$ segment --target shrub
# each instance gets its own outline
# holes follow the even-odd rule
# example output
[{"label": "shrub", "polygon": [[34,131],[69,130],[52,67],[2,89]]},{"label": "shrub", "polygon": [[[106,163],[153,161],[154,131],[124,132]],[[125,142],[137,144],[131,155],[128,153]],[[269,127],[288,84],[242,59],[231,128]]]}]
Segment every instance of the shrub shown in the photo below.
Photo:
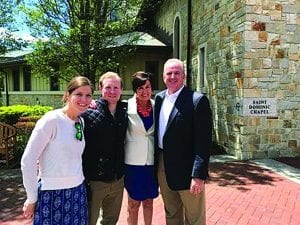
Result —
[{"label": "shrub", "polygon": [[43,106],[37,105],[33,106],[21,105],[16,105],[12,106],[8,106],[0,107],[0,121],[2,121],[8,124],[13,125],[17,123],[20,117],[33,116],[41,116],[47,112],[48,111],[53,109],[53,107],[49,106]]},{"label": "shrub", "polygon": [[19,162],[23,153],[33,129],[35,125],[37,120],[43,116],[41,114],[40,116],[36,116],[20,117],[18,121],[14,126],[15,126],[17,130],[16,145],[14,158]]},{"label": "shrub", "polygon": [[16,133],[17,133],[16,140],[16,145],[14,153],[14,157],[17,164],[18,167],[22,155],[37,120],[43,116],[46,112],[52,110],[54,107],[46,106],[40,106],[38,105],[34,106],[18,105],[13,106],[0,107],[0,121],[15,126],[17,130]]}]

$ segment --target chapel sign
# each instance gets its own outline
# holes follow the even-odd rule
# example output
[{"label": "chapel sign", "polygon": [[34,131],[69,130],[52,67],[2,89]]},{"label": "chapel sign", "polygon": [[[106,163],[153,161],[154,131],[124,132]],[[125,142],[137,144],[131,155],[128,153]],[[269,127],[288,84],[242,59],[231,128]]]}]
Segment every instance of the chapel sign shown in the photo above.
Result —
[{"label": "chapel sign", "polygon": [[245,98],[243,104],[243,115],[245,116],[264,117],[276,117],[277,115],[277,102],[275,98]]}]

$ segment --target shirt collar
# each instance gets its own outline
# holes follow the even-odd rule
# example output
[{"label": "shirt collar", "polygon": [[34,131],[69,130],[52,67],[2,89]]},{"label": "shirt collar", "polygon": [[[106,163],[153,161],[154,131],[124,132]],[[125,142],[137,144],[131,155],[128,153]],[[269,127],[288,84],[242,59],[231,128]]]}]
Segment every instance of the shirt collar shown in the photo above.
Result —
[{"label": "shirt collar", "polygon": [[184,85],[174,93],[170,94],[169,94],[167,89],[166,91],[166,96],[167,98],[171,98],[174,99],[175,98],[176,100],[181,91],[184,87]]}]

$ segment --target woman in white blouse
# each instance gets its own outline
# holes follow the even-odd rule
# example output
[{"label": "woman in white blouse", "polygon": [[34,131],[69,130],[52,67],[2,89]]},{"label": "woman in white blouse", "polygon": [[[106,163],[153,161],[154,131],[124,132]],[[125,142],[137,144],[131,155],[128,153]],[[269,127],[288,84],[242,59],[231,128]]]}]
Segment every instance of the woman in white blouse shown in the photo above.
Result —
[{"label": "woman in white blouse", "polygon": [[152,89],[150,79],[150,74],[140,71],[133,75],[132,85],[135,94],[132,98],[128,100],[128,125],[125,148],[125,171],[124,184],[128,194],[128,216],[127,221],[129,225],[138,225],[138,212],[141,204],[143,208],[144,225],[152,225],[153,205],[153,199],[158,196],[158,187],[154,173],[154,143],[153,104],[154,101],[151,99]]}]

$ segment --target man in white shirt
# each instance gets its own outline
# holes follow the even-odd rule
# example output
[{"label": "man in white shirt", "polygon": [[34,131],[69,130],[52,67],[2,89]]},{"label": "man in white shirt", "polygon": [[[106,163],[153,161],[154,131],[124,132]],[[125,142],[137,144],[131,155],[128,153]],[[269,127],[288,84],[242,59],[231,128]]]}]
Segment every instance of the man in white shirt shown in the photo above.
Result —
[{"label": "man in white shirt", "polygon": [[155,135],[156,157],[156,164],[158,168],[158,180],[165,207],[166,221],[167,225],[201,225],[205,224],[205,181],[208,177],[208,167],[210,151],[212,143],[212,116],[208,98],[201,94],[197,94],[189,90],[184,85],[185,76],[183,64],[179,59],[168,59],[164,66],[163,79],[167,89],[157,94],[155,100]]}]

